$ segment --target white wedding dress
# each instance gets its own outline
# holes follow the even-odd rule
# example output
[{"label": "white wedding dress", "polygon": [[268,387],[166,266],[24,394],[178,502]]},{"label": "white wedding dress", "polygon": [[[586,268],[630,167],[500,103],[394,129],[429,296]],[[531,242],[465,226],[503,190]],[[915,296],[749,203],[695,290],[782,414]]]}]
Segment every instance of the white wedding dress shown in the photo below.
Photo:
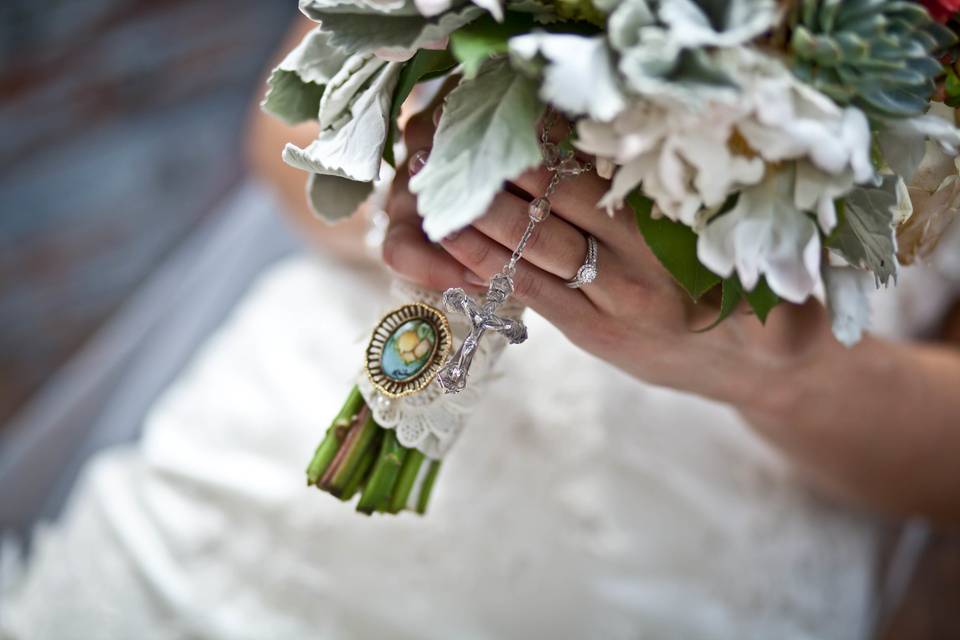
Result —
[{"label": "white wedding dress", "polygon": [[[386,296],[385,276],[348,269],[323,258],[300,257],[271,268],[150,413],[142,443],[101,453],[89,465],[60,521],[38,532],[31,562],[3,599],[0,637],[22,639],[175,639],[414,638],[418,639],[567,638],[822,640],[862,638],[874,580],[876,524],[870,516],[835,505],[807,490],[786,461],[752,434],[733,411],[721,405],[635,381],[575,348],[543,319],[528,314],[531,339],[508,349],[500,364],[502,373],[443,466],[428,516],[368,517],[304,484],[304,466],[340,404],[361,361],[364,335],[377,319]],[[887,333],[919,331],[942,311],[946,288],[930,271],[908,270],[899,289],[880,293],[876,324]]]}]

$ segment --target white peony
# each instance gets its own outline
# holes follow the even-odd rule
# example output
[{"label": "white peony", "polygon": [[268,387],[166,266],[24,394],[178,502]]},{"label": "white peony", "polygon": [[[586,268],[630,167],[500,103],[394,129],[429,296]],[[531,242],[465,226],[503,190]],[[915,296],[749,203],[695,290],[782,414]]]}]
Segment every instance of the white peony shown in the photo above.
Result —
[{"label": "white peony", "polygon": [[[639,185],[665,216],[699,230],[701,260],[716,273],[727,276],[737,270],[745,287],[752,288],[763,273],[776,294],[796,303],[823,289],[819,274],[820,244],[817,223],[826,234],[838,223],[834,202],[859,184],[875,178],[870,156],[871,134],[866,116],[858,108],[840,108],[824,95],[797,80],[780,62],[750,49],[733,49],[720,52],[716,57],[740,88],[731,99],[717,99],[712,92],[694,107],[688,102],[656,97],[637,102],[609,122],[587,119],[578,124],[579,148],[620,166],[600,206],[615,209]],[[741,193],[735,210],[713,220],[709,219],[731,195]],[[806,213],[816,214],[816,224]]]}]

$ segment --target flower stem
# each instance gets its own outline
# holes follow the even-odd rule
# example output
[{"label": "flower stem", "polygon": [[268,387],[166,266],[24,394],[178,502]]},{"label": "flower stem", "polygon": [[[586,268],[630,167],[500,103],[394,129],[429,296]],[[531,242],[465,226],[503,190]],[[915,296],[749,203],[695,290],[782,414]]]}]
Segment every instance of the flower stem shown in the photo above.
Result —
[{"label": "flower stem", "polygon": [[345,502],[351,500],[368,479],[370,470],[377,459],[379,451],[380,439],[377,439],[364,453],[353,474],[348,481],[344,488],[340,499]]},{"label": "flower stem", "polygon": [[431,460],[428,470],[421,487],[417,502],[416,512],[422,516],[426,513],[433,487],[441,465],[441,461],[437,460]]},{"label": "flower stem", "polygon": [[364,401],[358,387],[354,386],[342,408],[329,427],[324,438],[318,446],[307,470],[307,479],[308,485],[316,485],[334,459],[353,419],[364,406]]},{"label": "flower stem", "polygon": [[356,418],[356,422],[351,428],[337,454],[321,479],[321,488],[339,498],[367,449],[371,447],[376,436],[381,429],[374,420],[368,408],[364,407]]},{"label": "flower stem", "polygon": [[358,503],[357,510],[363,513],[371,514],[375,511],[385,510],[391,496],[399,473],[408,450],[398,443],[395,432],[391,429],[384,434],[379,456]]},{"label": "flower stem", "polygon": [[394,514],[398,513],[405,508],[420,468],[425,458],[424,454],[418,450],[411,448],[407,454],[399,473],[388,507],[388,512]]}]

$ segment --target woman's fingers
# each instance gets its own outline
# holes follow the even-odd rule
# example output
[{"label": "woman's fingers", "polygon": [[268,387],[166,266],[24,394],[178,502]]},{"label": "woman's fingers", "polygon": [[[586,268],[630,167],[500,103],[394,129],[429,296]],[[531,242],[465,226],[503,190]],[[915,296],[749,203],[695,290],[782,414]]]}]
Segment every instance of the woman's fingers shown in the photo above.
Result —
[{"label": "woman's fingers", "polygon": [[[595,309],[589,300],[578,291],[566,287],[562,280],[525,261],[517,263],[517,272],[514,277],[514,295],[518,300],[534,309],[563,330],[581,327],[595,314]],[[469,227],[440,242],[447,251],[471,272],[487,280],[499,272],[510,258],[511,251],[475,229]]]},{"label": "woman's fingers", "polygon": [[390,224],[382,246],[382,256],[384,261],[392,270],[405,279],[434,290],[443,290],[450,287],[461,287],[465,285],[465,268],[441,248],[429,242],[421,228],[421,220],[416,210],[416,201],[406,187],[408,176],[406,169],[401,169],[395,178],[386,206]]},{"label": "woman's fingers", "polygon": [[[561,181],[555,192],[550,198],[554,213],[610,245],[614,245],[622,239],[625,229],[637,234],[636,227],[624,223],[631,222],[622,210],[613,217],[609,216],[606,210],[598,207],[598,203],[609,188],[609,183],[590,171]],[[551,172],[541,166],[524,173],[512,182],[533,198],[539,197],[546,191],[551,179]]]},{"label": "woman's fingers", "polygon": [[[584,233],[561,219],[550,216],[536,226],[524,252],[524,258],[541,269],[565,280],[574,276],[587,254],[587,241]],[[530,203],[509,193],[503,192],[498,194],[488,212],[473,224],[476,229],[511,251],[518,245],[528,225]]]}]

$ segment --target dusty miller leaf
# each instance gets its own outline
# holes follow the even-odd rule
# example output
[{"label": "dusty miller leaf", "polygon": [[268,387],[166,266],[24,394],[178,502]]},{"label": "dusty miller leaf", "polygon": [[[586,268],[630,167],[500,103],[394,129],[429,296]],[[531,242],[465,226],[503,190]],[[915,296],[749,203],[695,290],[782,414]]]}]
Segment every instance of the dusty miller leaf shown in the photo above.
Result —
[{"label": "dusty miller leaf", "polygon": [[899,264],[896,256],[897,246],[895,226],[895,213],[898,202],[896,190],[898,180],[896,176],[884,176],[880,187],[866,186],[857,187],[844,198],[843,219],[829,239],[829,246],[840,254],[852,265],[868,269],[874,273],[877,285],[887,285],[892,277],[895,281],[899,271]]},{"label": "dusty miller leaf", "polygon": [[360,182],[332,175],[311,174],[307,184],[307,190],[308,202],[312,210],[324,221],[332,223],[349,217],[362,205],[374,190],[374,182]]},{"label": "dusty miller leaf", "polygon": [[870,308],[865,289],[864,272],[848,267],[832,267],[826,266],[823,270],[823,278],[826,290],[828,311],[830,315],[833,334],[841,344],[851,348],[861,340],[870,320]]},{"label": "dusty miller leaf", "polygon": [[302,13],[312,20],[319,21],[326,15],[334,13],[368,14],[381,15],[402,15],[415,16],[421,14],[412,0],[299,0],[299,8]]},{"label": "dusty miller leaf", "polygon": [[433,17],[425,17],[417,15],[390,15],[335,13],[318,14],[322,30],[330,34],[330,44],[351,52],[370,52],[381,48],[406,50],[417,49],[441,39],[484,14],[484,10],[474,4],[468,4]]},{"label": "dusty miller leaf", "polygon": [[378,178],[383,148],[387,135],[388,118],[393,92],[402,63],[391,62],[385,64],[351,104],[346,118],[335,126],[322,131],[316,140],[303,150],[289,143],[285,148],[283,157],[288,164],[312,173],[335,176],[368,183]]},{"label": "dusty miller leaf", "polygon": [[268,81],[269,89],[261,106],[264,111],[291,124],[318,118],[319,106],[326,84],[340,69],[347,57],[345,53],[329,45],[328,34],[322,33],[318,28],[308,34],[297,47],[293,49],[273,71]]},{"label": "dusty miller leaf", "polygon": [[427,165],[410,181],[410,189],[418,195],[418,208],[424,219],[424,229],[430,238],[436,241],[482,216],[505,181],[515,178],[524,171],[538,165],[541,161],[536,126],[544,108],[536,97],[536,83],[512,69],[504,58],[485,65],[475,79],[464,79],[447,97]]}]

